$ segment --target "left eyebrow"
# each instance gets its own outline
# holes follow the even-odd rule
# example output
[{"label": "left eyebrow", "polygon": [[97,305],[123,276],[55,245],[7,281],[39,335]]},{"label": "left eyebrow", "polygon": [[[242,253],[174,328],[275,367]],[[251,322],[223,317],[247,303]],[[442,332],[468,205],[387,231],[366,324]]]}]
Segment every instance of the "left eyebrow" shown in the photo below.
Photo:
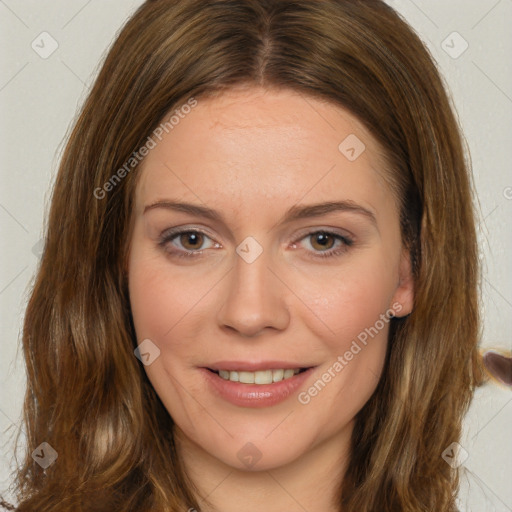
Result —
[{"label": "left eyebrow", "polygon": [[368,209],[350,200],[345,200],[343,201],[336,201],[320,203],[303,206],[292,206],[285,214],[281,220],[282,223],[286,223],[301,219],[318,217],[326,215],[337,211],[357,213],[365,217],[373,223],[377,228],[377,222],[375,214]]},{"label": "left eyebrow", "polygon": [[[369,220],[377,227],[377,222],[375,214],[370,210],[350,200],[319,203],[303,206],[294,205],[286,211],[280,222],[284,224],[300,219],[320,217],[336,211],[357,213],[365,217]],[[145,206],[143,213],[158,208],[164,208],[206,218],[215,221],[226,224],[222,214],[215,210],[207,207],[185,202],[181,202],[164,199]]]}]

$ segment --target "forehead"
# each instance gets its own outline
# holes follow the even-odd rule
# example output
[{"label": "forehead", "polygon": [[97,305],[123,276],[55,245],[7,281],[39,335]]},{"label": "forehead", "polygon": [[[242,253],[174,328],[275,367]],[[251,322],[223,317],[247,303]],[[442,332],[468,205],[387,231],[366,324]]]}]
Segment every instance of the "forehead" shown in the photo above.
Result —
[{"label": "forehead", "polygon": [[288,90],[275,91],[254,88],[247,90],[232,90],[214,98],[198,99],[198,104],[165,134],[141,164],[137,190],[137,206],[139,211],[147,201],[161,199],[167,196],[184,198],[227,206],[236,205],[240,213],[255,214],[261,207],[261,201],[276,202],[296,202],[307,197],[309,201],[345,199],[357,200],[368,204],[389,201],[391,192],[384,179],[384,160],[382,150],[376,141],[358,120],[346,110],[334,104]]}]

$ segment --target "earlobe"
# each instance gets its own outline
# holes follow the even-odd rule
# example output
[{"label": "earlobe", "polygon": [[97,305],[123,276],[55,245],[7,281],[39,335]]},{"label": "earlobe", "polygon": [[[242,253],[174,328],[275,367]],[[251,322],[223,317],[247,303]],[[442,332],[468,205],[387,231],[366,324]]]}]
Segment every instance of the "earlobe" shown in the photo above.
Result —
[{"label": "earlobe", "polygon": [[401,256],[399,271],[399,278],[397,287],[392,300],[391,308],[396,318],[404,317],[412,312],[414,303],[414,280],[412,272],[412,265],[409,251],[404,249]]}]

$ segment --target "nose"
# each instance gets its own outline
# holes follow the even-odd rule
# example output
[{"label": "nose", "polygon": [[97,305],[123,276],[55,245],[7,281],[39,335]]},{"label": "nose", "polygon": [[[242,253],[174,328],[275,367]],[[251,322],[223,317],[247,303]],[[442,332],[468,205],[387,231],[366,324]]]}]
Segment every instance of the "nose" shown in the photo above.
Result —
[{"label": "nose", "polygon": [[234,330],[243,337],[254,337],[264,332],[268,329],[282,330],[286,328],[290,320],[289,311],[286,303],[287,289],[277,272],[270,268],[268,259],[265,251],[256,260],[249,263],[242,258],[236,255],[234,266],[224,282],[225,290],[223,294],[224,302],[218,313],[218,323],[221,328]]}]

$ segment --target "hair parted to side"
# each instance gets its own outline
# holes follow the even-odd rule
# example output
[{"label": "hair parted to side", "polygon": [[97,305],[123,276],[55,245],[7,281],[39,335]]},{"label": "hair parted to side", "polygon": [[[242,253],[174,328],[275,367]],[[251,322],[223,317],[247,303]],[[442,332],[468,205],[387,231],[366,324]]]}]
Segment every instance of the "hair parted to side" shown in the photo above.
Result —
[{"label": "hair parted to side", "polygon": [[[192,483],[185,474],[173,441],[173,422],[133,353],[137,342],[130,313],[125,266],[137,174],[136,167],[100,199],[94,194],[125,164],[169,112],[193,97],[199,102],[234,87],[254,86],[298,91],[345,107],[362,121],[384,148],[389,165],[389,181],[400,200],[402,239],[414,262],[415,296],[414,311],[404,319],[393,318],[384,372],[376,391],[357,416],[347,474],[339,489],[339,510],[346,512],[453,511],[459,476],[441,457],[443,450],[460,438],[462,421],[475,388],[483,379],[478,350],[479,329],[478,298],[479,275],[471,181],[457,122],[434,62],[418,37],[393,9],[380,0],[156,0],[144,3],[125,25],[109,52],[67,143],[52,195],[44,251],[24,318],[23,347],[28,379],[24,407],[24,430],[27,436],[26,454],[15,480],[19,511],[181,511],[200,507]],[[44,441],[58,452],[58,461],[43,471],[30,454]]]}]

